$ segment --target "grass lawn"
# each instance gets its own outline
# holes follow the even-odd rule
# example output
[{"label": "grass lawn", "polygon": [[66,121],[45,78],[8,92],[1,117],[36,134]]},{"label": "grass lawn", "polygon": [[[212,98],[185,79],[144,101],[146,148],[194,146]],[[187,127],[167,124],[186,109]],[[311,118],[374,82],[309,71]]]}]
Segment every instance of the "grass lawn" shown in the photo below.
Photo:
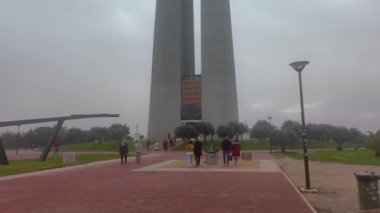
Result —
[{"label": "grass lawn", "polygon": [[24,173],[36,171],[63,167],[75,165],[83,164],[91,162],[107,160],[119,158],[119,154],[87,154],[85,155],[77,155],[75,163],[64,164],[63,161],[62,156],[56,157],[50,157],[44,162],[34,159],[22,160],[18,160],[10,161],[10,165],[4,166],[0,165],[0,176],[4,176]]},{"label": "grass lawn", "polygon": [[[313,141],[309,141],[311,142],[306,142],[307,144],[308,149],[336,149],[336,143],[327,142]],[[287,149],[303,149],[301,139],[300,142],[292,146],[293,145],[288,146]],[[343,147],[346,148],[351,148],[354,146],[350,144],[343,144]]]},{"label": "grass lawn", "polygon": [[[321,151],[311,151],[309,154],[309,160],[313,161],[328,162],[332,162],[348,164],[367,165],[380,165],[380,158],[378,157],[374,157],[374,152],[370,150],[356,150],[358,151],[352,150],[336,151],[334,150],[325,150]],[[303,154],[300,152],[288,152],[287,155],[294,158],[299,159],[303,159]]]}]

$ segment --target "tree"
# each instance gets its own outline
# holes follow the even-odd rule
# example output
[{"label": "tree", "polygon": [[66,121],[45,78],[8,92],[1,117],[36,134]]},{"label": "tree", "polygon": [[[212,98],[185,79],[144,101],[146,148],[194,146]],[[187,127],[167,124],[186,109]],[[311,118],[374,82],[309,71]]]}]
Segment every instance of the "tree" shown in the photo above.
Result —
[{"label": "tree", "polygon": [[94,141],[98,140],[101,144],[104,139],[109,137],[108,134],[108,129],[105,127],[94,127],[90,129],[88,133],[88,139],[93,142]]},{"label": "tree", "polygon": [[126,138],[129,134],[129,127],[125,125],[119,124],[112,124],[109,128],[108,126],[109,139],[120,141],[124,138]]},{"label": "tree", "polygon": [[380,157],[380,131],[376,131],[378,132],[375,134],[371,133],[369,137],[369,143],[368,141],[369,147],[369,148],[375,152],[375,157]]},{"label": "tree", "polygon": [[65,137],[64,140],[66,143],[75,144],[79,143],[85,140],[85,136],[83,131],[81,129],[77,128],[72,128],[68,129]]},{"label": "tree", "polygon": [[216,132],[219,138],[225,138],[223,137],[233,138],[234,134],[234,133],[231,127],[229,126],[224,126],[222,125],[218,127]]},{"label": "tree", "polygon": [[294,131],[297,135],[298,137],[302,137],[302,126],[299,122],[290,120],[286,120],[288,121],[284,121],[281,127],[281,130],[289,129]]},{"label": "tree", "polygon": [[350,140],[352,144],[361,144],[365,143],[366,139],[366,137],[361,131],[356,128],[350,128],[349,130],[350,132],[351,140]]},{"label": "tree", "polygon": [[345,142],[349,141],[351,137],[350,132],[346,127],[341,126],[339,127],[334,127],[333,130],[334,130],[332,134],[332,138],[336,143],[337,147],[337,151],[343,151],[343,146],[344,142]]},{"label": "tree", "polygon": [[192,138],[197,138],[199,136],[199,132],[197,131],[195,127],[188,125],[181,125],[183,126],[179,126],[175,129],[174,133],[176,137],[181,138],[185,141],[186,140],[188,140]]},{"label": "tree", "polygon": [[33,131],[36,138],[35,137],[36,141],[34,142],[40,146],[45,146],[45,145],[48,141],[52,135],[54,130],[53,127],[45,126],[47,127],[38,127]]},{"label": "tree", "polygon": [[17,142],[17,134],[9,131],[7,131],[2,134],[2,138],[4,146],[5,147],[13,147],[11,148],[15,147],[15,146]]},{"label": "tree", "polygon": [[202,135],[204,139],[204,141],[206,141],[206,137],[210,135],[213,135],[215,132],[215,130],[211,123],[205,122],[200,122],[195,124],[195,128],[198,132],[198,133]]},{"label": "tree", "polygon": [[270,124],[267,120],[260,120],[255,123],[255,124],[252,128],[250,133],[250,137],[252,138],[265,139],[270,137],[270,134],[271,132],[274,128],[274,126]]},{"label": "tree", "polygon": [[233,135],[237,138],[247,132],[248,132],[248,126],[246,124],[239,122],[231,122],[227,125],[232,129],[233,133]]},{"label": "tree", "polygon": [[320,141],[323,141],[321,140],[322,132],[320,127],[319,129],[319,125],[311,123],[307,123],[309,124],[306,124],[305,129],[307,133],[307,137],[308,139],[312,139]]},{"label": "tree", "polygon": [[323,142],[327,142],[331,139],[332,139],[333,134],[336,130],[334,129],[336,128],[331,125],[327,124],[314,124],[310,123],[305,126],[307,135],[306,136],[310,139],[319,141]]},{"label": "tree", "polygon": [[34,146],[36,143],[36,137],[34,131],[31,130],[33,129],[29,129],[29,131],[23,135],[25,144],[25,147],[34,147]]},{"label": "tree", "polygon": [[294,131],[295,130],[285,128],[285,129],[280,130],[276,129],[272,131],[271,136],[273,143],[281,145],[280,146],[281,152],[285,152],[286,150],[286,146],[296,143],[299,139],[297,135]]}]

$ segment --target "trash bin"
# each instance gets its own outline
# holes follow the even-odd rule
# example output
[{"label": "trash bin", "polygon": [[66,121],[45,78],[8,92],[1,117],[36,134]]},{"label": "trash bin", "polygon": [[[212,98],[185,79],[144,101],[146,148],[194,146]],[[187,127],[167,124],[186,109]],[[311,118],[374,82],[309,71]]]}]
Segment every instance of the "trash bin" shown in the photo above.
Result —
[{"label": "trash bin", "polygon": [[380,179],[380,175],[376,174],[374,173],[376,172],[370,172],[366,171],[364,172],[360,172],[354,173],[355,176],[357,180],[358,188],[358,196],[361,210],[380,208],[379,197],[379,193],[378,180]]}]

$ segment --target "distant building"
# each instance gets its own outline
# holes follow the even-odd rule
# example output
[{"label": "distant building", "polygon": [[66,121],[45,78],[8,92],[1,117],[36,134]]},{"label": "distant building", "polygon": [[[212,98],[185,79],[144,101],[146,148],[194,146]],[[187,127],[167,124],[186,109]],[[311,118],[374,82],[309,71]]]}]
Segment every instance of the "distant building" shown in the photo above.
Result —
[{"label": "distant building", "polygon": [[202,75],[195,75],[194,50],[194,31],[193,0],[157,0],[154,39],[151,88],[148,133],[148,138],[155,140],[161,140],[169,134],[173,135],[174,129],[179,125],[185,123],[193,123],[201,121],[210,122],[216,127],[234,121],[238,121],[238,111],[233,49],[231,20],[229,0],[201,0],[201,51]]}]

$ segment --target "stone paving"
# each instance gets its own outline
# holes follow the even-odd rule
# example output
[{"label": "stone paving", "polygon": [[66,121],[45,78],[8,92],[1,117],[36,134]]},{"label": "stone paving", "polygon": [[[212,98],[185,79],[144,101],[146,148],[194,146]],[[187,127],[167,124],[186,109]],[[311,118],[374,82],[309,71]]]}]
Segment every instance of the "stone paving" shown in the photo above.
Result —
[{"label": "stone paving", "polygon": [[0,178],[0,212],[16,213],[21,212],[136,212],[267,212],[301,213],[314,211],[270,158],[266,153],[254,153],[254,160],[260,163],[258,167],[244,168],[235,167],[231,165],[227,168],[174,168],[172,162],[182,162],[185,157],[184,153],[156,153],[155,155],[143,156],[141,164],[137,164],[133,158],[129,158],[127,164],[120,164],[119,160],[114,160],[42,172],[29,173],[23,176],[12,176]]}]

